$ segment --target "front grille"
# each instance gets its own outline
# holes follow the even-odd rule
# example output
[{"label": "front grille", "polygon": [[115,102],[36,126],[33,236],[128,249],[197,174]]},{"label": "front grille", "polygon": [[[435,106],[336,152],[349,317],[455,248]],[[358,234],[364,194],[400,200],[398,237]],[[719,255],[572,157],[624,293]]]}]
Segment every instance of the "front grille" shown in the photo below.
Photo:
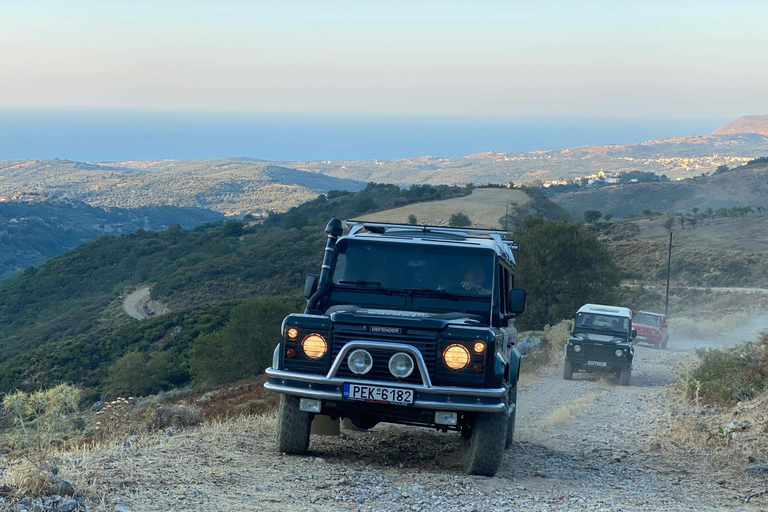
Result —
[{"label": "front grille", "polygon": [[[334,360],[346,343],[353,341],[360,341],[383,342],[407,344],[416,348],[421,353],[430,376],[434,379],[437,355],[437,332],[418,329],[403,329],[403,334],[394,334],[372,333],[367,331],[367,327],[362,325],[334,325],[331,360]],[[405,379],[396,379],[389,371],[388,366],[389,358],[398,350],[381,348],[368,350],[373,359],[373,368],[363,376],[357,376],[350,371],[345,360],[341,365],[337,373],[337,377],[376,380],[421,384],[422,378],[415,360],[416,369]]]}]

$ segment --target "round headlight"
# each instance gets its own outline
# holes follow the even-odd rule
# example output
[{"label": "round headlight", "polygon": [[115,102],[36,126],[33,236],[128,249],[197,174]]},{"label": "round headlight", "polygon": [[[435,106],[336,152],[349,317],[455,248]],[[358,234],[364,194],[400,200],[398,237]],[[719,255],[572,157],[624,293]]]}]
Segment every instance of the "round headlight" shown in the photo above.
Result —
[{"label": "round headlight", "polygon": [[287,337],[290,339],[295,340],[298,336],[298,330],[294,327],[290,327],[292,328],[287,329]]},{"label": "round headlight", "polygon": [[443,354],[443,358],[446,366],[452,370],[460,370],[468,366],[470,359],[469,351],[463,345],[453,344],[446,348]]},{"label": "round headlight", "polygon": [[615,354],[617,357],[621,357],[623,355],[623,351],[621,349],[617,349],[615,352]]},{"label": "round headlight", "polygon": [[364,349],[357,349],[350,353],[347,359],[347,364],[351,372],[357,375],[363,375],[370,371],[373,365],[372,355]]},{"label": "round headlight", "polygon": [[579,345],[573,345],[573,351],[576,352],[580,352],[581,350],[581,346]]},{"label": "round headlight", "polygon": [[322,358],[325,354],[327,350],[327,344],[324,338],[318,334],[310,334],[303,339],[302,344],[302,349],[305,355],[309,358],[315,360]]},{"label": "round headlight", "polygon": [[474,345],[474,351],[479,354],[483,352],[484,351],[486,347],[485,343],[481,341],[477,341]]},{"label": "round headlight", "polygon": [[392,375],[400,379],[408,377],[413,372],[414,366],[414,362],[410,355],[400,352],[395,354],[390,358],[388,366]]}]

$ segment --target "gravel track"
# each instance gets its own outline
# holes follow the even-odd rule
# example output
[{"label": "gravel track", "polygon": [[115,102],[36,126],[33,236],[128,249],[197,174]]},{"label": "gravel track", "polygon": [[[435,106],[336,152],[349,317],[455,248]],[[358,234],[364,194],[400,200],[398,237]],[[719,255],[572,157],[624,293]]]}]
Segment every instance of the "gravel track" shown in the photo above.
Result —
[{"label": "gravel track", "polygon": [[256,434],[244,420],[228,432],[217,434],[208,427],[164,439],[161,444],[126,456],[102,455],[87,462],[90,474],[77,475],[82,479],[99,475],[100,485],[112,500],[131,504],[134,510],[318,510],[402,511],[569,510],[609,511],[710,510],[766,510],[768,500],[746,503],[685,460],[668,460],[653,442],[662,425],[665,385],[672,380],[675,360],[699,347],[715,347],[754,339],[759,331],[768,326],[768,314],[717,340],[671,340],[668,351],[638,345],[631,387],[620,387],[616,378],[576,375],[573,381],[562,380],[562,367],[550,368],[521,382],[515,446],[505,455],[501,470],[494,478],[469,477],[461,473],[459,434],[382,424],[369,432],[344,432],[338,437],[312,437],[309,456],[297,457],[277,454],[271,433]]}]

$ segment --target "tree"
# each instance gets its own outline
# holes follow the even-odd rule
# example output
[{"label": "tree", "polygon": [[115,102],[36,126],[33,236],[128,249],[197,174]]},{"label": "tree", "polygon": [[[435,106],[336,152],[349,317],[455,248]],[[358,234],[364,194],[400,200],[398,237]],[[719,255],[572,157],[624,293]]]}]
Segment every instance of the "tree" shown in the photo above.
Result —
[{"label": "tree", "polygon": [[407,220],[408,223],[412,225],[415,225],[419,223],[415,214],[409,214]]},{"label": "tree", "polygon": [[721,165],[716,168],[715,173],[718,174],[722,173],[727,172],[730,170],[728,166],[726,165]]},{"label": "tree", "polygon": [[299,311],[302,306],[300,300],[276,298],[256,298],[247,300],[232,310],[229,321],[223,329],[208,335],[201,336],[195,340],[190,356],[190,370],[195,382],[214,385],[235,381],[260,374],[270,365],[274,348],[281,340],[280,326],[283,320],[289,313]]},{"label": "tree", "polygon": [[667,231],[669,233],[671,233],[673,229],[672,230],[674,223],[674,217],[670,216],[664,221],[663,226]]},{"label": "tree", "polygon": [[604,220],[607,222],[608,222],[612,219],[613,215],[609,213],[604,216]]},{"label": "tree", "polygon": [[563,319],[572,317],[580,306],[586,303],[612,303],[619,288],[621,273],[614,263],[611,255],[595,235],[584,225],[563,220],[547,220],[540,216],[528,216],[518,227],[514,234],[515,240],[520,246],[516,276],[517,286],[525,289],[528,297],[527,311],[519,318],[519,326],[526,329],[538,329]]},{"label": "tree", "polygon": [[693,229],[695,229],[696,225],[698,222],[698,217],[694,215],[693,216],[689,216],[687,219],[688,222]]},{"label": "tree", "polygon": [[678,215],[678,220],[681,226],[681,229],[684,229],[685,221],[686,223],[686,218],[681,214]]},{"label": "tree", "polygon": [[594,223],[598,221],[602,216],[601,212],[597,210],[586,210],[583,215],[585,222],[590,223]]},{"label": "tree", "polygon": [[453,227],[471,227],[471,221],[469,217],[462,212],[458,213],[452,214],[449,220],[449,225]]}]

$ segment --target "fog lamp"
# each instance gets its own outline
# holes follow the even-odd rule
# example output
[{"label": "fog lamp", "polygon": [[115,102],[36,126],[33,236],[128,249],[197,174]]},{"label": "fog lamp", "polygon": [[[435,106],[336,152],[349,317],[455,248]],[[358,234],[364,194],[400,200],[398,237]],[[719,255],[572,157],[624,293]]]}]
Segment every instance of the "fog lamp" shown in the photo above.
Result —
[{"label": "fog lamp", "polygon": [[446,366],[452,370],[458,371],[468,366],[470,359],[469,351],[462,345],[455,344],[447,346],[443,354],[443,358]]},{"label": "fog lamp", "polygon": [[578,353],[579,352],[581,351],[581,346],[579,345],[573,345],[573,351]]},{"label": "fog lamp", "polygon": [[372,355],[364,349],[358,349],[350,353],[347,359],[347,364],[351,372],[357,375],[363,375],[370,371],[373,365]]},{"label": "fog lamp", "polygon": [[397,378],[402,379],[408,377],[413,372],[414,366],[414,362],[410,355],[403,352],[398,352],[390,358],[388,366],[391,374]]},{"label": "fog lamp", "polygon": [[615,352],[615,354],[617,357],[621,357],[623,355],[623,351],[621,349],[617,349]]},{"label": "fog lamp", "polygon": [[474,345],[474,351],[479,354],[483,352],[485,352],[484,351],[486,347],[485,343],[480,341],[477,341]]},{"label": "fog lamp", "polygon": [[287,330],[287,337],[292,340],[295,340],[298,336],[298,330],[294,327],[292,327]]},{"label": "fog lamp", "polygon": [[327,344],[324,338],[318,334],[311,334],[306,336],[302,342],[302,349],[305,355],[310,359],[316,360],[322,358],[325,354],[327,350]]}]

